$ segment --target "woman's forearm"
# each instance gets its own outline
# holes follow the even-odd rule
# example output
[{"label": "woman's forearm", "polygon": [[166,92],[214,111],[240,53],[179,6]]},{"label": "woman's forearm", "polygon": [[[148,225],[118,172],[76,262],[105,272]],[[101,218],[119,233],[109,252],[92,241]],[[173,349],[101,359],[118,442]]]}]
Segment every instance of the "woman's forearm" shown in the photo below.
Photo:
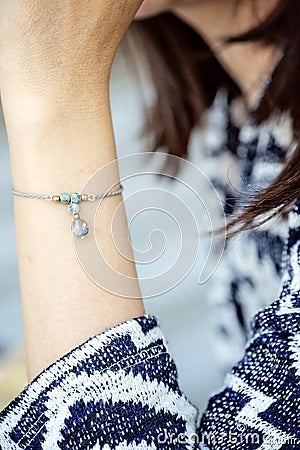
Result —
[{"label": "woman's forearm", "polygon": [[[59,194],[63,192],[79,192],[93,173],[116,157],[109,102],[109,78],[113,59],[121,39],[142,0],[120,0],[116,2],[109,0],[75,0],[43,2],[39,0],[8,0],[0,4],[0,73],[1,95],[10,149],[14,189],[27,192]],[[62,206],[50,202],[20,198],[15,198],[15,211],[18,251],[29,375],[30,380],[46,366],[75,346],[106,328],[143,313],[143,309],[128,237],[127,225],[124,212],[118,216],[118,238],[127,243],[126,258],[115,250],[111,234],[111,219],[123,197],[120,195],[105,199],[101,207],[101,217],[97,216],[95,228],[97,240],[110,265],[118,271],[133,278],[132,287],[138,299],[125,299],[109,293],[92,282],[81,267],[77,259],[70,227],[70,217]],[[110,183],[118,185],[118,174],[116,169]],[[122,286],[111,286],[111,292],[122,292]],[[99,190],[104,189],[100,181]]]},{"label": "woman's forearm", "polygon": [[[28,369],[30,380],[50,363],[89,337],[129,318],[143,314],[142,300],[120,298],[109,293],[94,284],[83,271],[77,259],[70,229],[70,216],[61,205],[35,200],[15,198],[15,213],[26,344],[28,357]],[[20,92],[17,102],[3,89],[3,104],[10,146],[14,188],[18,190],[40,193],[78,192],[94,172],[116,157],[109,104],[108,84],[99,95],[99,102],[85,111],[67,106],[55,107],[49,103],[42,104]],[[130,277],[136,277],[134,264],[121,256],[114,248],[111,238],[111,218],[122,199],[121,195],[105,200],[101,207],[101,217],[97,216],[96,235],[108,258],[111,265]],[[127,225],[124,214],[119,229],[125,235],[121,239],[127,240]],[[118,173],[112,182],[118,182]]]}]

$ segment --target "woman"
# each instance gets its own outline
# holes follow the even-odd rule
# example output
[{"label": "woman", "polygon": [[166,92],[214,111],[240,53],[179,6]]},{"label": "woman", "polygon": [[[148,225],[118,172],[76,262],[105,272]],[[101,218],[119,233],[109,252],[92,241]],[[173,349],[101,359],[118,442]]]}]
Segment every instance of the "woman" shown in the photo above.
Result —
[{"label": "woman", "polygon": [[[283,258],[280,296],[273,304],[255,316],[245,356],[229,374],[224,390],[212,398],[200,423],[195,410],[178,388],[176,371],[155,318],[145,315],[132,262],[114,250],[110,230],[111,219],[122,198],[116,195],[104,202],[101,219],[97,219],[95,232],[101,249],[111,265],[130,278],[133,298],[126,299],[98,288],[89,281],[76,260],[71,238],[65,232],[69,222],[54,202],[69,203],[68,193],[52,197],[53,203],[21,199],[19,193],[75,192],[95,170],[116,158],[110,114],[108,83],[113,57],[124,33],[141,3],[137,0],[110,2],[103,0],[62,2],[57,0],[41,5],[38,0],[8,0],[1,3],[1,93],[10,146],[14,187],[16,191],[16,221],[29,378],[32,382],[0,415],[0,449],[40,449],[161,448],[255,449],[300,449],[299,405],[300,349],[299,311],[299,164],[298,151],[293,139],[271,146],[253,141],[248,137],[249,148],[232,139],[242,115],[229,121],[230,139],[227,144],[237,159],[243,158],[243,189],[252,181],[254,152],[268,157],[271,148],[273,168],[276,157],[288,160],[276,178],[244,206],[229,230],[250,228],[258,217],[261,222],[274,213],[280,214],[287,237]],[[169,11],[200,34],[213,54],[213,69],[196,88],[196,72],[187,74],[180,65],[175,66],[171,104],[171,124],[164,133],[157,127],[157,144],[170,146],[173,152],[184,153],[191,130],[199,120],[196,116],[211,103],[219,87],[227,87],[229,101],[242,94],[248,109],[256,113],[248,116],[251,126],[267,119],[274,110],[291,114],[295,141],[298,133],[297,68],[299,4],[295,1],[254,2],[241,1],[234,12],[234,0],[172,1],[145,0],[138,17]],[[112,170],[110,179],[99,183],[99,192],[106,192],[114,183],[118,189],[118,172]],[[188,79],[198,97],[183,94],[175,86]],[[118,237],[126,243],[126,219],[121,213],[118,224]],[[171,146],[175,125],[182,128],[182,137]],[[224,38],[238,35],[245,43],[235,42],[224,46]],[[280,243],[273,254],[276,266]],[[195,33],[181,24],[191,38]],[[289,223],[282,214],[289,211]],[[233,208],[228,195],[226,206]],[[161,118],[168,110],[160,109]],[[115,292],[123,291],[116,283]]]}]

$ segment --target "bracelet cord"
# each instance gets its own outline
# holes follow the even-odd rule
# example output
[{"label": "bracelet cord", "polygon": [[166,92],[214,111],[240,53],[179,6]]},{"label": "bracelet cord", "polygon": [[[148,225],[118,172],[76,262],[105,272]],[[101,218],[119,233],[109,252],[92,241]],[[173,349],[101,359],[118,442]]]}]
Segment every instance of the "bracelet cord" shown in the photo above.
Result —
[{"label": "bracelet cord", "polygon": [[121,194],[123,190],[123,186],[120,183],[120,188],[114,191],[108,191],[104,193],[98,194],[91,193],[89,194],[69,193],[65,192],[59,195],[43,194],[29,193],[15,190],[13,187],[11,191],[13,196],[24,198],[33,199],[42,199],[50,202],[51,201],[55,203],[60,203],[64,205],[68,205],[67,208],[68,212],[73,216],[73,219],[71,228],[74,234],[79,238],[85,238],[89,231],[89,226],[86,221],[85,221],[79,216],[80,208],[79,204],[83,201],[93,201]]}]

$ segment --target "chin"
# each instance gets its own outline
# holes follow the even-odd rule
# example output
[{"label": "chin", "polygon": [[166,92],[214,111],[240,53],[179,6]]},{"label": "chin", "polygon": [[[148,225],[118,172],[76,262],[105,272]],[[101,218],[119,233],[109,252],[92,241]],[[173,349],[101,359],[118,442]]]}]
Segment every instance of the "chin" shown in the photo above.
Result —
[{"label": "chin", "polygon": [[161,13],[166,12],[169,8],[170,4],[170,0],[145,0],[142,4],[135,17],[137,19],[142,19],[154,16]]}]

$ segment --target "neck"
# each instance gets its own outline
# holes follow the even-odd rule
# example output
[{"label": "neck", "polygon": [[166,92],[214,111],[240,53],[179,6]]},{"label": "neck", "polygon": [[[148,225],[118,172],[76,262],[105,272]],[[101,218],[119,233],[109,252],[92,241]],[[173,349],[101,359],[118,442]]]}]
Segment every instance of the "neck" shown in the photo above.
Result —
[{"label": "neck", "polygon": [[243,1],[236,8],[237,0],[204,0],[202,1],[192,2],[186,6],[182,6],[174,8],[173,12],[197,31],[206,41],[222,65],[239,87],[249,108],[254,106],[274,65],[275,61],[276,47],[269,45],[264,45],[258,42],[241,43],[233,44],[224,44],[224,39],[227,37],[238,35],[252,28],[267,17],[276,5],[278,0],[271,0],[267,2],[264,0],[257,0],[254,12],[252,1]]}]

